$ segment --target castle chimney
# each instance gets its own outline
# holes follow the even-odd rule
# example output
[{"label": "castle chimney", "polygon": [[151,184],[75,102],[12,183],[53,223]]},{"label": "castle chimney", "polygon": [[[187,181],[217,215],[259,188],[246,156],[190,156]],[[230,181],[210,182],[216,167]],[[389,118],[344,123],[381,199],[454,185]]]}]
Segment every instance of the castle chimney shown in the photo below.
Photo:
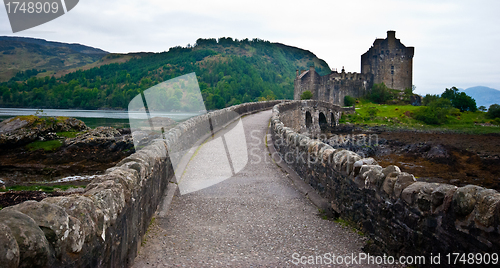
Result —
[{"label": "castle chimney", "polygon": [[395,31],[391,30],[390,30],[388,31],[387,32],[387,39],[392,40],[390,39],[395,40]]},{"label": "castle chimney", "polygon": [[309,70],[311,74],[313,71],[315,71],[315,69],[314,65],[311,65]]},{"label": "castle chimney", "polygon": [[387,37],[389,49],[393,49],[395,46],[396,40],[395,35],[395,31],[391,30],[387,31]]},{"label": "castle chimney", "polygon": [[296,77],[300,76],[299,75],[299,71],[300,70],[296,69]]}]

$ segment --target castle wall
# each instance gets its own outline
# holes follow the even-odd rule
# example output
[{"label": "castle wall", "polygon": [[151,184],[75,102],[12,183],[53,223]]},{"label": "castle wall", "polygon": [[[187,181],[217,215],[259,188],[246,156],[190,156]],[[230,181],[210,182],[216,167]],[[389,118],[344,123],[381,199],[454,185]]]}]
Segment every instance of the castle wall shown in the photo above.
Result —
[{"label": "castle wall", "polygon": [[309,70],[297,74],[294,85],[294,100],[299,100],[302,93],[309,90],[313,95],[313,100],[319,100],[328,102],[339,105],[344,105],[344,96],[350,96],[356,98],[364,96],[372,87],[374,83],[385,83],[387,87],[394,89],[401,90],[408,88],[412,88],[412,68],[414,51],[414,47],[407,47],[402,44],[399,39],[395,39],[395,31],[387,31],[387,39],[376,39],[372,47],[365,53],[361,57],[361,73],[350,73],[333,71],[329,74],[325,76],[319,76],[312,65]]},{"label": "castle wall", "polygon": [[355,98],[364,96],[372,86],[372,78],[371,74],[349,73],[342,71],[341,73],[337,72],[333,72],[325,76],[320,76],[315,71],[313,67],[311,69],[303,73],[296,78],[294,86],[294,99],[299,100],[302,93],[308,90],[313,94],[313,100],[319,100],[329,102],[333,104],[340,105],[344,105],[344,97],[348,95]]}]

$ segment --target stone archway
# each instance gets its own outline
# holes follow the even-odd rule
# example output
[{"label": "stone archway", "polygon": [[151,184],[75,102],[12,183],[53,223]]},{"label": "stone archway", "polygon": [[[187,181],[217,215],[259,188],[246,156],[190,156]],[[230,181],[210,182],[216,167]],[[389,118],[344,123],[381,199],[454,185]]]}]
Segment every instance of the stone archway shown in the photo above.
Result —
[{"label": "stone archway", "polygon": [[307,129],[310,129],[312,125],[312,121],[313,122],[311,113],[308,111],[306,111],[305,118],[305,124]]},{"label": "stone archway", "polygon": [[328,125],[328,121],[324,113],[323,112],[319,112],[319,118],[318,116],[319,121],[317,122],[319,122],[319,126],[321,130],[327,129],[326,128]]}]

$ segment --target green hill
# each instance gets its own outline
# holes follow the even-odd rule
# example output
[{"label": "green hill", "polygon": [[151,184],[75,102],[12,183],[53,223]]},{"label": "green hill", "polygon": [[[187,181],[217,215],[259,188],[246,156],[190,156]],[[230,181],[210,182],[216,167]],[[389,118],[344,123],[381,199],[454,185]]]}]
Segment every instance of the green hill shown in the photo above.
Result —
[{"label": "green hill", "polygon": [[[57,42],[52,42],[41,39],[17,37],[0,36],[0,81],[7,81],[14,77],[17,72],[35,69],[36,70],[44,70],[43,72],[47,74],[52,74],[58,71],[81,67],[88,64],[96,62],[109,52],[98,49],[78,44],[69,44]],[[23,74],[18,77],[22,78]]]},{"label": "green hill", "polygon": [[[237,41],[230,38],[198,39],[194,46],[170,48],[168,52],[156,53],[122,54],[110,54],[100,60],[98,66],[89,65],[70,73],[59,76],[31,77],[19,82],[11,81],[0,84],[0,107],[66,108],[81,108],[85,109],[116,108],[126,109],[130,100],[142,91],[159,83],[184,74],[195,72],[198,80],[207,109],[217,109],[236,104],[268,99],[293,99],[293,86],[296,69],[306,69],[309,65],[314,64],[318,72],[323,75],[330,72],[328,65],[312,53],[301,49],[258,39]],[[178,98],[179,110],[184,110],[185,96],[173,93],[171,98]],[[120,63],[106,63],[114,60],[120,60]]]}]

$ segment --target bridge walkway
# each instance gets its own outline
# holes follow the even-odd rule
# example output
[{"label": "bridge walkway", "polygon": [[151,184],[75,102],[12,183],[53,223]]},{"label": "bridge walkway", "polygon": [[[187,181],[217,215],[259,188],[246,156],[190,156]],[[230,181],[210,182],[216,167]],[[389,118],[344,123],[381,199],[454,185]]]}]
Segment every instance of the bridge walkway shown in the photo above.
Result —
[{"label": "bridge walkway", "polygon": [[[272,111],[268,110],[242,118],[248,149],[248,163],[243,170],[232,177],[208,188],[182,195],[177,191],[167,211],[159,211],[145,238],[133,267],[219,267],[223,266],[244,267],[295,267],[299,256],[324,256],[330,254],[345,256],[362,253],[363,238],[349,229],[329,220],[322,219],[317,208],[296,189],[288,176],[270,158],[265,139]],[[203,176],[195,167],[209,163],[213,159],[211,144],[205,142],[191,160],[184,176]],[[225,132],[221,131],[214,136],[219,136]],[[214,171],[220,167],[213,166]],[[323,265],[313,265],[318,268]]]}]

